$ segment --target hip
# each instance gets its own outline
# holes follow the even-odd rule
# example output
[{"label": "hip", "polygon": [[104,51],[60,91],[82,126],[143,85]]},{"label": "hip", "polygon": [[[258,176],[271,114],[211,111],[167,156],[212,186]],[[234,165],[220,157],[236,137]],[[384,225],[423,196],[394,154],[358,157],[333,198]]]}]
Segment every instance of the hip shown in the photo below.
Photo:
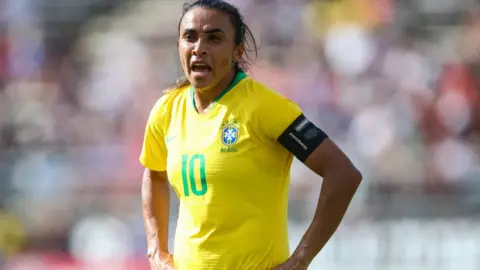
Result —
[{"label": "hip", "polygon": [[237,247],[236,250],[225,251],[221,252],[217,251],[192,251],[188,252],[182,251],[176,251],[174,255],[175,261],[175,269],[180,270],[264,270],[269,270],[287,260],[289,256],[288,248],[273,248],[269,250],[250,252],[245,252],[244,247]]}]

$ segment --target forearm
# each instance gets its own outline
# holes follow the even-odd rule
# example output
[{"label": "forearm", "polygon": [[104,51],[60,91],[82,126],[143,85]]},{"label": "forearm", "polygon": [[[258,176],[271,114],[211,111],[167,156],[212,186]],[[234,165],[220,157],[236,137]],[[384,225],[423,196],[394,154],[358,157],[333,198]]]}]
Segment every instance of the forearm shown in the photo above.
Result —
[{"label": "forearm", "polygon": [[168,252],[168,238],[169,218],[170,196],[168,182],[164,180],[160,180],[156,179],[147,172],[143,176],[142,191],[142,209],[149,251],[152,249],[158,249],[162,252]]},{"label": "forearm", "polygon": [[340,173],[329,176],[325,176],[322,187],[315,214],[312,222],[292,256],[307,265],[309,264],[322,249],[332,236],[337,229],[342,220],[353,197],[360,183],[361,177],[356,174],[348,175],[344,173]]}]

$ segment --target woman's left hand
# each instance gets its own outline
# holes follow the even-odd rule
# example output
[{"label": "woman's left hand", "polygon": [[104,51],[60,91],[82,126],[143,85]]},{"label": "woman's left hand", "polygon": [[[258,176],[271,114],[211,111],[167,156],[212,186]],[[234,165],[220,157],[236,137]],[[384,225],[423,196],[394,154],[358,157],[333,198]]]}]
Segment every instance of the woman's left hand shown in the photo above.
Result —
[{"label": "woman's left hand", "polygon": [[272,270],[307,270],[309,264],[293,257],[292,257],[288,259],[288,260],[281,264],[273,268]]}]

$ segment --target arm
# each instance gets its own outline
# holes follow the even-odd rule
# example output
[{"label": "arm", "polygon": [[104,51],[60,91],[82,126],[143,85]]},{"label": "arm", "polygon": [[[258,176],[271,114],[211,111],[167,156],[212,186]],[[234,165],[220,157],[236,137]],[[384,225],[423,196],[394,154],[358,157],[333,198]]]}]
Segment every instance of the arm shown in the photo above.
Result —
[{"label": "arm", "polygon": [[277,142],[316,173],[324,178],[320,197],[312,223],[289,260],[274,269],[305,269],[324,246],[333,234],[341,222],[351,200],[361,181],[361,175],[348,158],[328,137],[324,132],[307,119],[298,106],[293,102],[276,94],[269,93],[265,94],[258,109],[260,128],[264,133],[266,137]]},{"label": "arm", "polygon": [[325,139],[308,157],[305,161],[306,165],[317,174],[324,178],[315,214],[312,222],[290,259],[297,264],[300,269],[305,269],[326,244],[338,227],[361,181],[362,177],[360,173],[354,166],[343,152],[330,139]]},{"label": "arm", "polygon": [[147,240],[148,254],[152,269],[163,269],[167,266],[173,267],[173,257],[169,254],[168,247],[169,212],[170,200],[169,186],[166,171],[161,172],[145,169],[142,184],[142,209]]},{"label": "arm", "polygon": [[148,251],[149,256],[158,251],[168,253],[168,236],[169,218],[170,196],[168,182],[166,172],[159,172],[145,169],[143,177],[142,188],[142,208],[145,227],[147,237]]},{"label": "arm", "polygon": [[139,160],[142,165],[146,168],[144,172],[142,186],[142,210],[147,238],[148,252],[148,256],[150,261],[151,269],[173,269],[173,258],[168,252],[168,237],[170,200],[169,185],[166,170],[166,162],[168,154],[168,150],[165,144],[165,127],[168,126],[168,116],[166,112],[166,103],[169,99],[167,94],[157,101],[151,112],[146,126],[144,140]]}]

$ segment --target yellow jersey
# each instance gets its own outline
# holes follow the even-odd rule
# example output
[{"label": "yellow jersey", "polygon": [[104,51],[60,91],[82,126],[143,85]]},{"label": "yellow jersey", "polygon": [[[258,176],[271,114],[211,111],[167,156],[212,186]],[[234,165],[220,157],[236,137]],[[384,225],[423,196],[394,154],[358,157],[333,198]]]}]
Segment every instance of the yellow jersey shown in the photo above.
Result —
[{"label": "yellow jersey", "polygon": [[140,161],[146,168],[157,171],[167,171],[168,178],[180,200],[179,215],[175,237],[174,250],[175,267],[180,270],[225,269],[259,270],[271,268],[285,261],[290,255],[288,242],[287,211],[290,171],[293,156],[287,149],[277,142],[278,138],[302,112],[296,104],[265,86],[248,77],[245,73],[239,72],[230,86],[220,95],[207,112],[201,114],[196,111],[192,88],[188,86],[177,89],[161,97],[152,110],[147,125]]}]

